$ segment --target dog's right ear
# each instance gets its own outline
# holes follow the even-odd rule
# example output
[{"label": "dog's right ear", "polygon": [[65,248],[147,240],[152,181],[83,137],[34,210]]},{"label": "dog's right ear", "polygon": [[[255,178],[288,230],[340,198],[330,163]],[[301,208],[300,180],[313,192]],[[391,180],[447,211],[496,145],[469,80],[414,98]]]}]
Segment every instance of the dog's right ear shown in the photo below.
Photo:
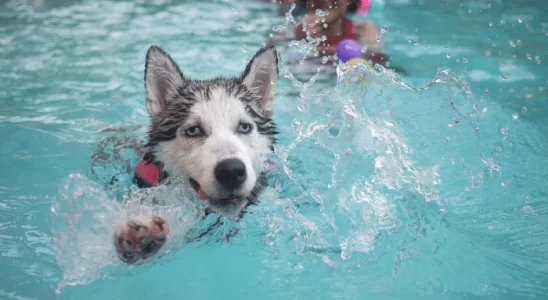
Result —
[{"label": "dog's right ear", "polygon": [[157,46],[153,45],[148,49],[146,57],[145,74],[146,106],[150,116],[155,116],[166,108],[166,105],[172,96],[183,83],[184,78],[177,65],[166,52]]}]

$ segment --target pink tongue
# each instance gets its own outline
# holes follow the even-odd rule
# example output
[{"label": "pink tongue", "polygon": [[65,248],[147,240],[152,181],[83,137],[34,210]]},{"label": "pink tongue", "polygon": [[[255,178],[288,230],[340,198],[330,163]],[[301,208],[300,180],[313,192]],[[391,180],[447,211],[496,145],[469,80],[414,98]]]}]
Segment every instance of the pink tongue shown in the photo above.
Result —
[{"label": "pink tongue", "polygon": [[208,196],[202,188],[200,186],[198,193],[198,198],[202,200],[207,200],[209,197]]}]

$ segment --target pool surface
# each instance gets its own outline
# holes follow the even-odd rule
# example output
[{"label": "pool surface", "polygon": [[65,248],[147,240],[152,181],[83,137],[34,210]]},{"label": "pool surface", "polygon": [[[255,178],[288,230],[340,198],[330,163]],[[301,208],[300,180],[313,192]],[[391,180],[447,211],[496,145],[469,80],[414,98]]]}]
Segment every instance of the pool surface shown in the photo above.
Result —
[{"label": "pool surface", "polygon": [[[0,171],[0,299],[526,299],[548,299],[548,95],[548,1],[465,0],[461,1],[387,0],[383,11],[371,16],[385,31],[385,52],[392,58],[391,65],[405,69],[405,76],[381,69],[359,67],[294,65],[282,55],[275,119],[281,132],[275,155],[280,167],[272,180],[272,187],[242,221],[219,228],[197,242],[174,240],[158,260],[129,268],[112,257],[109,238],[111,222],[125,213],[115,200],[128,183],[127,169],[140,158],[131,149],[144,140],[148,123],[143,86],[144,59],[147,48],[155,43],[170,53],[185,75],[199,79],[220,76],[237,76],[274,27],[285,23],[271,3],[251,0],[156,1],[54,1],[0,1]],[[182,232],[200,224],[193,214],[198,209],[187,202],[180,190],[161,190],[165,198],[180,199],[182,204],[164,211],[179,220],[175,227]],[[235,227],[239,232],[227,241],[223,236]],[[279,50],[298,46],[278,43]],[[105,183],[116,177],[115,188]]]}]

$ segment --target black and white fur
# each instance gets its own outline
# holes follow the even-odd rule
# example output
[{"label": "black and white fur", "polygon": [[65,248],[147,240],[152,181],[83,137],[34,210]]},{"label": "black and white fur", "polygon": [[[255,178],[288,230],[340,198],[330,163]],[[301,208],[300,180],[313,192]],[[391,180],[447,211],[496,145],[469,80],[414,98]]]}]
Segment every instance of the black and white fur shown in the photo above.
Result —
[{"label": "black and white fur", "polygon": [[[150,151],[146,158],[149,162],[158,165],[170,176],[182,176],[196,191],[199,195],[206,196],[208,203],[212,210],[228,217],[237,216],[248,202],[254,202],[266,183],[263,170],[268,156],[273,150],[276,131],[272,118],[278,74],[278,57],[274,47],[264,47],[259,50],[248,64],[241,76],[234,78],[220,78],[209,80],[192,80],[184,76],[177,65],[165,51],[156,46],[151,46],[147,52],[145,75],[146,107],[151,119],[148,137],[149,141]],[[115,236],[115,243],[125,238]],[[141,226],[140,230],[147,229]]]}]

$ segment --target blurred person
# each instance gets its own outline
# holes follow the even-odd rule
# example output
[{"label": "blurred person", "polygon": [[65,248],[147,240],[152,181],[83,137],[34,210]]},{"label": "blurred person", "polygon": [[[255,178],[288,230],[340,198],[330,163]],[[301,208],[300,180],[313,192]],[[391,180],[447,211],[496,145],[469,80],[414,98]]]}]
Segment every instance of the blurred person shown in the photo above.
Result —
[{"label": "blurred person", "polygon": [[388,60],[387,56],[381,53],[382,41],[379,35],[379,28],[375,23],[370,21],[362,22],[353,22],[346,18],[347,14],[353,14],[357,13],[359,9],[365,7],[363,2],[368,0],[276,0],[281,4],[294,4],[298,5],[306,10],[306,14],[300,17],[297,25],[293,28],[286,28],[278,30],[276,34],[270,39],[273,41],[278,41],[290,39],[297,40],[305,39],[318,42],[317,49],[321,54],[328,55],[334,55],[336,51],[336,45],[345,39],[355,39],[362,47],[368,49],[364,54],[364,58],[375,63],[385,64]]}]

